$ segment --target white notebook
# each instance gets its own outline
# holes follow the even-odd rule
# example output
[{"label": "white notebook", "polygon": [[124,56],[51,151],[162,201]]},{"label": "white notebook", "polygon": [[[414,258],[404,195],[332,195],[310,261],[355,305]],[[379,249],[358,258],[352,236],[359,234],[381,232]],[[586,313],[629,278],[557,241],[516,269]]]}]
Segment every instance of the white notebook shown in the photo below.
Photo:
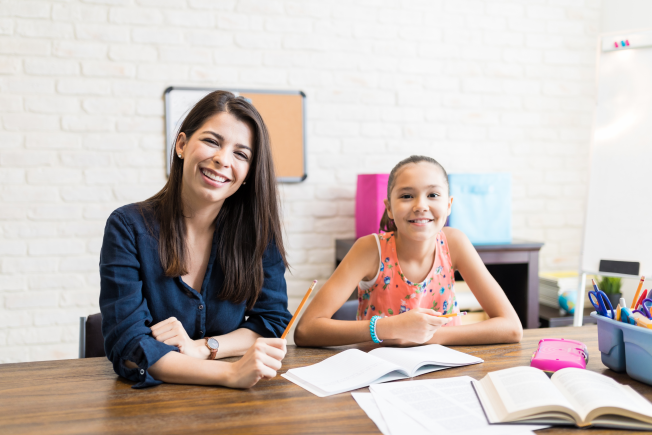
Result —
[{"label": "white notebook", "polygon": [[342,352],[314,365],[290,370],[281,376],[320,397],[328,396],[368,386],[373,384],[412,377],[431,372],[448,368],[483,363],[482,359],[435,344],[409,348],[379,348],[366,353],[356,349],[350,349]]}]

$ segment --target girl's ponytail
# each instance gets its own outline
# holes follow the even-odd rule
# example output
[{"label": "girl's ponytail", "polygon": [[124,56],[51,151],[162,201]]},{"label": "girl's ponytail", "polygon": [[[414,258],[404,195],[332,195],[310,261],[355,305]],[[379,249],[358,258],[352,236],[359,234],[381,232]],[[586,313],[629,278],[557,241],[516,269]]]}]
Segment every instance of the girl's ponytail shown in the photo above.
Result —
[{"label": "girl's ponytail", "polygon": [[382,217],[380,223],[380,231],[387,232],[393,232],[397,229],[395,224],[393,220],[389,218],[388,214],[387,209],[385,209]]}]

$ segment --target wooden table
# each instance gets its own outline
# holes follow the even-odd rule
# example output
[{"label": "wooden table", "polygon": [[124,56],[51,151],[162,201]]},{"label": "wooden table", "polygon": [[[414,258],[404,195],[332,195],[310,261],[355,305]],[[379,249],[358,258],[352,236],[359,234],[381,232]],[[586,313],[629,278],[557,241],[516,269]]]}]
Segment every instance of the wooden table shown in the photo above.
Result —
[{"label": "wooden table", "polygon": [[[136,390],[130,388],[131,383],[115,375],[108,360],[101,358],[0,365],[0,430],[1,434],[158,433],[263,433],[267,434],[306,433],[338,433],[379,434],[377,428],[348,393],[320,398],[278,376],[272,380],[262,382],[248,390],[164,384],[150,389]],[[631,387],[652,400],[652,388],[608,369],[601,363],[597,340],[597,326],[590,325],[579,328],[566,328],[527,330],[522,343],[509,345],[459,346],[455,349],[483,358],[485,363],[471,366],[444,370],[424,375],[417,379],[432,379],[467,375],[479,380],[491,371],[527,364],[540,339],[546,337],[560,337],[580,340],[588,345],[590,356],[588,369],[605,374]],[[281,371],[316,363],[338,352],[344,348],[310,349],[290,346]],[[541,434],[581,433],[575,428],[552,428],[537,432]],[[591,434],[618,433],[593,428]],[[365,351],[372,350],[374,344],[358,346]]]},{"label": "wooden table", "polygon": [[[518,315],[524,328],[539,328],[539,252],[544,243],[515,240],[508,244],[480,245],[473,245],[489,271],[504,291]],[[336,239],[336,256],[335,261],[336,267],[353,245],[356,239]],[[456,280],[461,280],[460,274],[456,272]],[[357,293],[352,297],[357,300]]]}]

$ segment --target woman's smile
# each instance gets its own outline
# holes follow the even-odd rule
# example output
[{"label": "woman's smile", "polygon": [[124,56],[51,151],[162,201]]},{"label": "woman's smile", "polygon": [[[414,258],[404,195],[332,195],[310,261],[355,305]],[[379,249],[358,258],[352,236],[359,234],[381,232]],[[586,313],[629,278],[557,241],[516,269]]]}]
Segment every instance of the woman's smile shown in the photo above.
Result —
[{"label": "woman's smile", "polygon": [[200,168],[200,171],[203,176],[204,181],[211,186],[216,187],[222,187],[228,184],[231,180],[227,177],[215,171],[211,170],[207,168]]}]

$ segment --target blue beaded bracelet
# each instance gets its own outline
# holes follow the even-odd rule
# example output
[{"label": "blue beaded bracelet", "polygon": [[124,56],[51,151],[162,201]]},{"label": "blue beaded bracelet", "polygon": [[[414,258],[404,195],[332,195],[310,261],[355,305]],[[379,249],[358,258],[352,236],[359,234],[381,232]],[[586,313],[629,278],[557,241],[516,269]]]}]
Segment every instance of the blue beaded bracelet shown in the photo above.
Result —
[{"label": "blue beaded bracelet", "polygon": [[376,323],[381,317],[376,315],[371,318],[369,327],[372,340],[375,343],[380,343],[384,340],[381,340],[377,337],[376,332]]}]

